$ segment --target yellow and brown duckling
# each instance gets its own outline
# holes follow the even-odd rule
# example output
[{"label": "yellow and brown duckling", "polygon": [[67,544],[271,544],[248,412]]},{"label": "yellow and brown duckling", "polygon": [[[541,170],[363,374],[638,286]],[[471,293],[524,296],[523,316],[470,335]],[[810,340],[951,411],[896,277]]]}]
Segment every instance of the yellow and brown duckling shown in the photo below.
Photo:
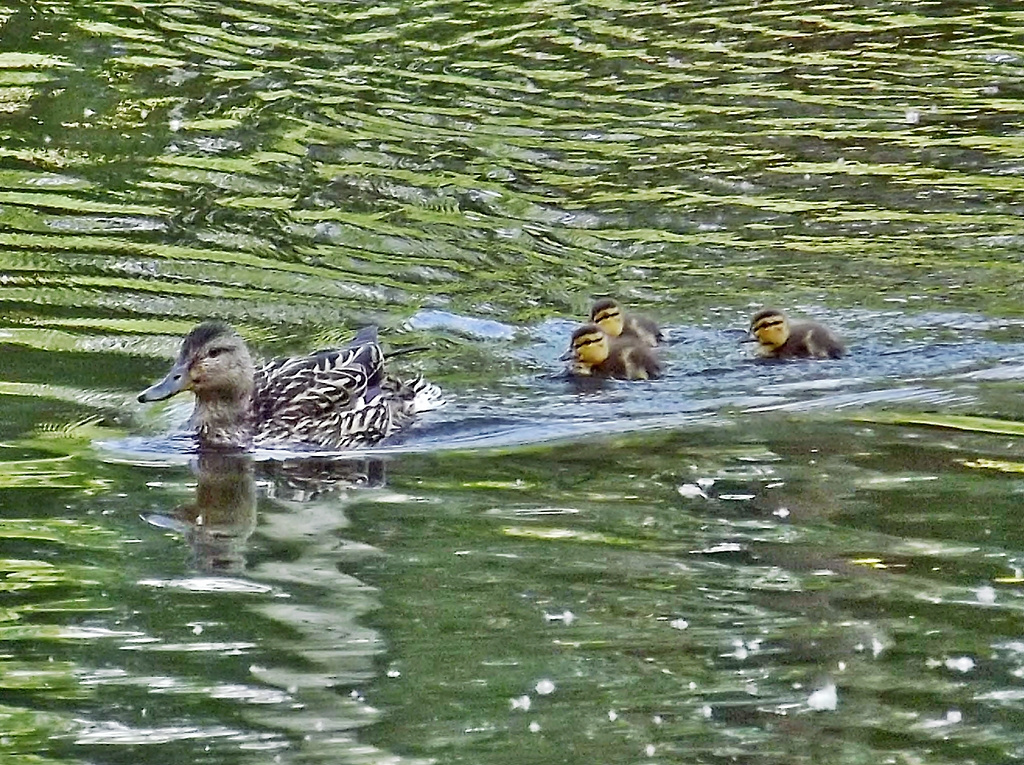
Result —
[{"label": "yellow and brown duckling", "polygon": [[612,338],[625,337],[631,337],[651,347],[657,346],[663,338],[663,333],[655,322],[648,317],[624,312],[616,300],[609,298],[605,298],[596,301],[591,308],[590,318],[592,322],[600,327]]},{"label": "yellow and brown duckling", "polygon": [[652,349],[635,338],[625,337],[612,338],[597,324],[587,324],[577,329],[572,335],[570,348],[562,358],[572,360],[569,370],[570,374],[577,376],[610,377],[629,380],[640,380],[656,378],[661,375],[661,367]]},{"label": "yellow and brown duckling", "polygon": [[787,359],[802,358],[838,358],[846,354],[846,349],[842,341],[830,330],[821,324],[813,321],[791,322],[782,311],[772,308],[765,308],[753,316],[750,326],[750,340],[758,343],[757,354],[763,358]]},{"label": "yellow and brown duckling", "polygon": [[185,390],[195,394],[195,405],[190,422],[200,447],[244,449],[256,444],[291,444],[337,450],[377,443],[409,422],[416,413],[442,404],[440,389],[418,377],[404,381],[387,374],[374,326],[360,331],[354,341],[344,348],[316,352],[306,356],[273,360],[255,365],[244,340],[227,324],[210,320],[197,326],[185,337],[178,358],[165,378],[138,395],[139,402],[161,401]]}]

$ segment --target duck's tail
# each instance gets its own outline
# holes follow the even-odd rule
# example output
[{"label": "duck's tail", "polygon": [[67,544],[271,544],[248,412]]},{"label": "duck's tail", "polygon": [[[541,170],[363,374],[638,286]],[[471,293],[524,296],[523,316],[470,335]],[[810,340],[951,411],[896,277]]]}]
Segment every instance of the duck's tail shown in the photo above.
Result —
[{"label": "duck's tail", "polygon": [[403,399],[407,402],[406,407],[409,414],[416,414],[441,408],[446,404],[443,392],[438,386],[425,380],[421,375],[411,379],[403,381]]}]

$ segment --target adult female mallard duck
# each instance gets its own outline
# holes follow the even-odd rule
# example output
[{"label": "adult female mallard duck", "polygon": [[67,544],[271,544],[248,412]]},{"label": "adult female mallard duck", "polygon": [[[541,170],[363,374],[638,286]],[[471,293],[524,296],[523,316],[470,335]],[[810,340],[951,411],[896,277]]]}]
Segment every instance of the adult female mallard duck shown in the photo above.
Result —
[{"label": "adult female mallard duck", "polygon": [[185,337],[178,358],[165,378],[139,394],[139,402],[161,401],[185,390],[195,393],[195,405],[190,422],[200,447],[247,448],[254,444],[294,444],[335,450],[377,443],[409,422],[416,413],[442,404],[440,389],[418,377],[404,382],[387,374],[374,326],[360,331],[355,340],[345,348],[320,351],[303,357],[276,359],[256,366],[243,339],[228,324],[210,320],[197,326]]},{"label": "adult female mallard duck", "polygon": [[612,338],[596,324],[587,324],[577,329],[572,335],[570,348],[561,359],[573,359],[569,369],[570,374],[580,376],[611,377],[630,380],[639,380],[655,378],[661,375],[660,364],[651,348],[634,338],[626,337]]},{"label": "adult female mallard duck", "polygon": [[657,346],[663,338],[663,333],[655,322],[646,316],[625,313],[615,299],[605,298],[596,301],[591,308],[590,317],[592,323],[599,325],[611,338],[626,337],[631,337],[651,347]]},{"label": "adult female mallard duck", "polygon": [[838,358],[847,353],[844,344],[832,331],[817,322],[809,321],[791,322],[782,311],[772,308],[765,308],[753,316],[750,326],[750,341],[758,343],[757,354],[764,358],[788,359],[799,358]]}]

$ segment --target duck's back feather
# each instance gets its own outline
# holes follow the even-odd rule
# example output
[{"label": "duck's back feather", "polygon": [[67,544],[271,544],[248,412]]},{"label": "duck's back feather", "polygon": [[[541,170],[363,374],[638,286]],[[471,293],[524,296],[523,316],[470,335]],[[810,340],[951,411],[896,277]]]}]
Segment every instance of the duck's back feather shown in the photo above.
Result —
[{"label": "duck's back feather", "polygon": [[607,359],[600,364],[593,367],[593,373],[603,376],[632,380],[654,379],[661,376],[661,366],[655,355],[647,346],[619,338],[610,340],[610,353]]},{"label": "duck's back feather", "polygon": [[383,354],[379,345],[373,340],[360,345],[352,344],[341,349],[323,351],[303,357],[272,360],[258,368],[255,374],[254,414],[258,441],[301,441],[322,446],[341,448],[359,443],[371,443],[387,436],[395,428],[393,410],[401,404],[382,394],[386,379]]},{"label": "duck's back feather", "polygon": [[774,351],[773,355],[778,358],[841,358],[847,350],[841,340],[828,328],[816,322],[810,321],[803,321],[790,323],[790,334],[785,343]]},{"label": "duck's back feather", "polygon": [[663,333],[655,321],[643,315],[629,314],[626,318],[623,329],[623,334],[637,338],[646,344],[653,347],[658,345],[664,338]]}]

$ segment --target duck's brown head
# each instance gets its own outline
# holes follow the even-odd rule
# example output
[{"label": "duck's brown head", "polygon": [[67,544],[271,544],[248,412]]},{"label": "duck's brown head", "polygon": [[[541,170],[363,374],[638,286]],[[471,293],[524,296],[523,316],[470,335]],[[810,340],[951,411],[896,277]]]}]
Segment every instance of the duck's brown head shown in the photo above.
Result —
[{"label": "duck's brown head", "polygon": [[138,398],[141,403],[163,400],[183,391],[192,390],[199,400],[229,400],[242,398],[252,394],[254,369],[252,359],[244,341],[230,326],[222,322],[208,321],[197,326],[185,337],[178,357],[168,374],[163,379],[141,393]]}]

